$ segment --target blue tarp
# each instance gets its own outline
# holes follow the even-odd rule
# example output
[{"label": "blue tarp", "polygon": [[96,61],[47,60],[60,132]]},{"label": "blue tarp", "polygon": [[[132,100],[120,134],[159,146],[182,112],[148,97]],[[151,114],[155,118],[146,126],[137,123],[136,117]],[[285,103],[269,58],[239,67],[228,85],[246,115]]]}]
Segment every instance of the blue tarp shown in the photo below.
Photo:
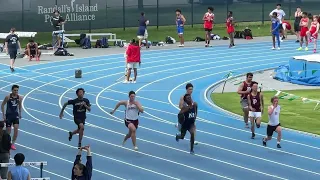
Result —
[{"label": "blue tarp", "polygon": [[320,76],[307,77],[303,78],[295,76],[292,76],[289,69],[289,65],[282,65],[280,66],[273,71],[275,72],[274,79],[285,82],[287,82],[295,84],[310,86],[320,86]]}]

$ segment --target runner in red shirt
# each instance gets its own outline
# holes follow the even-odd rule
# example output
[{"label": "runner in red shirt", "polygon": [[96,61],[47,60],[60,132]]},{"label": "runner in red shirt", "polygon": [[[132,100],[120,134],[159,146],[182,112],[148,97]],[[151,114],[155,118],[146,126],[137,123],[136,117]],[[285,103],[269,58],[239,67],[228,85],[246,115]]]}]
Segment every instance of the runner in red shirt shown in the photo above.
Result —
[{"label": "runner in red shirt", "polygon": [[235,46],[234,43],[234,30],[235,32],[234,23],[235,23],[233,19],[233,13],[234,12],[230,11],[229,10],[228,15],[226,22],[227,32],[229,36],[230,42],[229,48],[231,48]]},{"label": "runner in red shirt", "polygon": [[316,53],[317,46],[317,42],[319,29],[319,16],[315,15],[313,17],[313,22],[311,24],[309,31],[308,30],[307,35],[309,38],[309,42],[311,43],[313,39],[314,43],[314,53]]},{"label": "runner in red shirt", "polygon": [[124,82],[124,83],[128,83],[130,78],[131,73],[131,69],[135,70],[134,71],[134,78],[133,83],[136,83],[137,73],[137,69],[139,65],[140,67],[141,61],[141,57],[140,46],[137,44],[135,39],[133,39],[131,43],[127,48],[126,53],[127,57],[126,62],[127,60],[127,74],[126,79]]},{"label": "runner in red shirt", "polygon": [[302,50],[303,41],[305,38],[305,42],[306,46],[305,49],[307,52],[308,48],[308,39],[307,34],[309,21],[308,14],[307,12],[303,12],[302,14],[302,18],[300,22],[300,28],[301,26],[300,31],[300,47],[296,50]]},{"label": "runner in red shirt", "polygon": [[213,28],[214,18],[213,9],[214,11],[213,7],[208,7],[208,12],[204,14],[203,18],[204,24],[204,28],[206,32],[205,35],[205,43],[206,41],[205,47],[209,47],[210,46],[211,34]]},{"label": "runner in red shirt", "polygon": [[286,40],[287,38],[287,32],[290,31],[291,33],[296,35],[296,34],[292,28],[292,27],[289,21],[283,20],[282,23],[283,32],[283,36],[284,36]]}]

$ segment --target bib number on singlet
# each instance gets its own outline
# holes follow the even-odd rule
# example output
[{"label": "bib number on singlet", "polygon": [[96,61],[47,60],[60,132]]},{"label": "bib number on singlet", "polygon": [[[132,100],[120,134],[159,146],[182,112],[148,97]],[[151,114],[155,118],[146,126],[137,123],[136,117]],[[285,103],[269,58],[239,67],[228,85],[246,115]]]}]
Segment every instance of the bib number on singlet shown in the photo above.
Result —
[{"label": "bib number on singlet", "polygon": [[254,106],[257,102],[257,100],[255,99],[253,99],[253,104]]},{"label": "bib number on singlet", "polygon": [[190,118],[195,118],[195,113],[189,113],[189,118],[192,119]]}]

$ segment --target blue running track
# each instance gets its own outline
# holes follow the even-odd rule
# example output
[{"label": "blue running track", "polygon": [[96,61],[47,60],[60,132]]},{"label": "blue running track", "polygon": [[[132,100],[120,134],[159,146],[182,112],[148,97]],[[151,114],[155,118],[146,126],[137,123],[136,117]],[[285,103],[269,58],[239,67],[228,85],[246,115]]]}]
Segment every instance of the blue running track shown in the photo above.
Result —
[{"label": "blue running track", "polygon": [[[280,51],[270,49],[272,43],[253,43],[240,45],[230,50],[225,46],[219,46],[211,48],[186,48],[158,51],[144,51],[142,67],[139,71],[138,79],[136,84],[124,84],[115,80],[123,75],[124,66],[123,54],[63,61],[17,68],[15,73],[10,73],[7,65],[0,65],[1,76],[0,80],[1,96],[8,94],[12,85],[17,84],[21,85],[20,92],[24,97],[23,111],[16,151],[12,155],[19,151],[26,155],[26,161],[47,161],[49,165],[45,169],[44,176],[55,180],[70,179],[73,161],[77,152],[77,135],[69,142],[67,132],[76,128],[71,115],[72,110],[70,105],[66,110],[64,119],[60,121],[58,117],[62,104],[68,100],[75,97],[75,90],[82,86],[86,91],[86,96],[92,103],[92,112],[88,114],[83,145],[90,144],[93,152],[93,180],[129,179],[134,180],[166,180],[170,179],[193,180],[233,179],[252,180],[288,179],[293,180],[320,180],[320,141],[316,138],[291,131],[285,131],[283,135],[282,149],[277,149],[275,140],[270,141],[267,147],[263,147],[261,140],[266,131],[265,126],[257,130],[257,138],[252,141],[250,130],[244,128],[243,122],[222,112],[206,103],[204,92],[212,84],[219,81],[230,71],[240,74],[253,71],[275,67],[287,63],[291,56],[310,54],[310,52],[301,52],[295,51],[296,44],[289,42],[284,42]],[[197,133],[196,140],[200,143],[195,148],[195,155],[189,154],[189,137],[177,143],[175,139],[176,130],[174,126],[177,118],[177,106],[180,96],[185,93],[185,85],[189,82],[194,83],[193,99],[199,103],[199,113],[197,121]],[[120,145],[127,130],[123,122],[124,114],[123,107],[116,112],[114,116],[108,114],[119,100],[127,100],[129,90],[137,91],[137,98],[145,108],[145,113],[141,115],[139,127],[137,133],[138,152],[134,151],[130,139],[124,146]],[[74,79],[74,71],[77,67],[83,70],[83,79]],[[39,176],[39,170],[30,168],[33,177]]]}]

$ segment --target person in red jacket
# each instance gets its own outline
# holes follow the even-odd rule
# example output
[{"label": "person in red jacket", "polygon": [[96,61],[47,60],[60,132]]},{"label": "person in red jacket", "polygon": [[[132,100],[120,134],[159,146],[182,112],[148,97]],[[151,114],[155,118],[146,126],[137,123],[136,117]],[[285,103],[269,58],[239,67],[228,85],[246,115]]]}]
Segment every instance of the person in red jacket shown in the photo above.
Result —
[{"label": "person in red jacket", "polygon": [[124,83],[128,83],[130,78],[131,73],[131,69],[135,70],[134,71],[134,80],[131,82],[136,83],[137,73],[138,64],[140,67],[141,62],[141,58],[140,47],[137,43],[135,39],[133,39],[131,43],[128,47],[126,52],[127,58],[127,74],[126,79],[124,82]]},{"label": "person in red jacket", "polygon": [[213,28],[214,18],[213,9],[214,11],[213,7],[208,7],[208,12],[205,13],[202,20],[204,21],[204,28],[206,33],[205,38],[205,43],[206,41],[205,47],[211,47],[210,43],[211,37],[211,33]]}]

